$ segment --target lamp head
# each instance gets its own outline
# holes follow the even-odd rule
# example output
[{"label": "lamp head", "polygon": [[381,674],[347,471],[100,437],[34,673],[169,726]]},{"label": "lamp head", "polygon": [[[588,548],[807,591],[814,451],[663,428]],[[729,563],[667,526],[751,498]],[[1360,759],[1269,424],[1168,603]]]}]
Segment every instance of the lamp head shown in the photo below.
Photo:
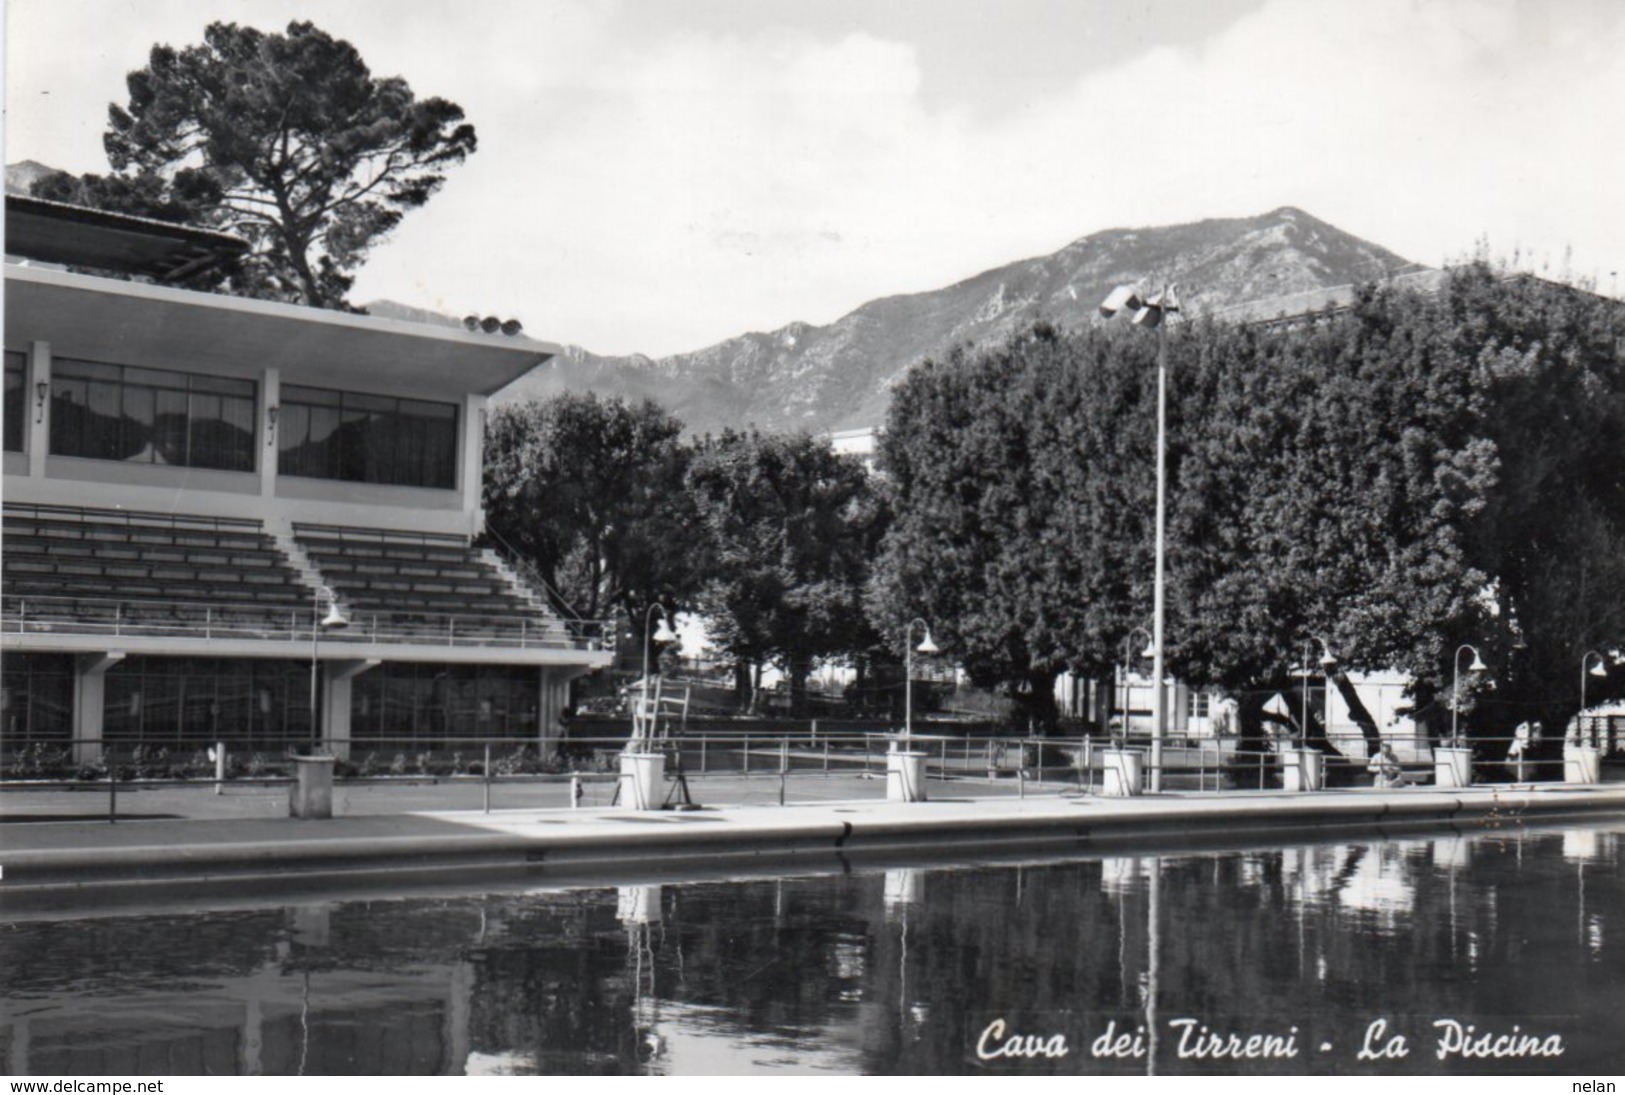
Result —
[{"label": "lamp head", "polygon": [[939,651],[939,647],[935,644],[927,626],[923,641],[915,648],[918,653],[929,655],[936,655]]},{"label": "lamp head", "polygon": [[1472,664],[1468,668],[1468,672],[1486,672],[1489,667],[1483,662],[1475,648],[1473,651],[1474,656]]},{"label": "lamp head", "polygon": [[335,629],[341,629],[348,626],[350,621],[348,616],[336,600],[330,602],[329,609],[326,615],[319,624],[321,628],[330,630]]},{"label": "lamp head", "polygon": [[1137,311],[1144,305],[1137,286],[1123,285],[1114,288],[1098,308],[1103,317],[1110,318],[1118,311],[1125,308]]},{"label": "lamp head", "polygon": [[653,637],[653,641],[660,643],[670,643],[678,640],[679,636],[671,628],[667,617],[662,610],[658,627]]},{"label": "lamp head", "polygon": [[1593,664],[1589,670],[1590,675],[1598,677],[1605,677],[1608,675],[1606,665],[1600,658]]},{"label": "lamp head", "polygon": [[1154,640],[1149,642],[1140,653],[1141,659],[1154,659],[1156,654],[1155,644]]},{"label": "lamp head", "polygon": [[1339,664],[1338,659],[1326,649],[1320,659],[1319,664],[1323,671],[1329,673],[1336,669]]}]

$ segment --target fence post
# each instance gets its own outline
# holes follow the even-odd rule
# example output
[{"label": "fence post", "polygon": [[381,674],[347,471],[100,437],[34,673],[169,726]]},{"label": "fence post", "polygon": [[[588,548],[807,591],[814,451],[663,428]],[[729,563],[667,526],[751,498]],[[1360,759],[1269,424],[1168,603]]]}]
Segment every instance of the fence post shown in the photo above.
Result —
[{"label": "fence post", "polygon": [[580,804],[581,792],[580,778],[578,774],[572,773],[570,779],[570,789],[571,809],[578,809]]},{"label": "fence post", "polygon": [[701,762],[700,767],[701,774],[707,773],[707,746],[708,736],[702,733],[700,740],[700,750],[701,754],[700,758]]},{"label": "fence post", "polygon": [[785,739],[781,741],[780,760],[780,773],[779,803],[782,807],[785,803],[788,762],[788,741]]},{"label": "fence post", "polygon": [[823,771],[827,778],[829,774],[830,768],[830,742],[826,739],[823,745]]},{"label": "fence post", "polygon": [[220,796],[223,792],[223,782],[225,778],[227,763],[227,750],[224,742],[216,742],[213,750],[215,763],[215,781],[214,793]]},{"label": "fence post", "polygon": [[116,824],[116,762],[110,750],[106,753],[109,772],[108,777],[109,784],[108,817],[109,824]]},{"label": "fence post", "polygon": [[941,741],[940,752],[940,761],[939,780],[945,780],[947,777],[947,739],[945,738]]},{"label": "fence post", "polygon": [[1025,757],[1024,754],[1018,766],[1018,797],[1024,800],[1025,794]]},{"label": "fence post", "polygon": [[743,755],[742,772],[748,775],[750,756],[749,748],[750,740],[748,734],[742,736]]},{"label": "fence post", "polygon": [[488,741],[484,746],[484,762],[482,771],[484,786],[484,812],[489,814],[491,807],[491,747]]}]

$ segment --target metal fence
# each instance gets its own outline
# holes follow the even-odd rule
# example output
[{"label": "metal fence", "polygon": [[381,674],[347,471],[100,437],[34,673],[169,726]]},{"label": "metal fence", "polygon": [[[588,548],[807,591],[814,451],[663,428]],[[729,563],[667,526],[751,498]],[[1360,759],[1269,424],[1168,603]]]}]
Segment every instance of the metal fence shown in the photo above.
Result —
[{"label": "metal fence", "polygon": [[[926,779],[968,794],[1010,796],[1102,792],[1109,742],[1085,737],[1071,739],[853,733],[786,735],[702,733],[662,740],[670,804],[723,795],[731,805],[884,797],[888,754],[901,745],[926,755]],[[620,800],[619,758],[628,740],[619,736],[569,739],[558,753],[544,755],[533,739],[376,739],[352,742],[348,756],[338,762],[335,783],[365,812],[397,812],[414,809],[514,809],[616,805]],[[189,788],[200,793],[269,793],[290,784],[291,753],[176,742],[171,750],[148,743],[128,749],[110,743],[101,758],[66,776],[37,751],[31,758],[7,758],[0,789],[8,796],[70,791],[105,795],[107,820],[120,817],[120,799],[135,792]],[[1241,751],[1214,741],[1164,745],[1161,785],[1168,792],[1258,791],[1281,787],[1287,758],[1277,751]],[[1565,760],[1559,756],[1506,757],[1511,742],[1479,742],[1471,780],[1488,784],[1562,780]],[[1363,759],[1331,757],[1328,787],[1371,786],[1373,777]],[[1433,783],[1434,759],[1417,757],[1402,765],[1406,783]],[[76,797],[73,804],[89,807],[92,799]],[[1153,780],[1146,755],[1144,783]],[[59,760],[74,768],[64,749]],[[28,801],[12,796],[9,807]]]}]

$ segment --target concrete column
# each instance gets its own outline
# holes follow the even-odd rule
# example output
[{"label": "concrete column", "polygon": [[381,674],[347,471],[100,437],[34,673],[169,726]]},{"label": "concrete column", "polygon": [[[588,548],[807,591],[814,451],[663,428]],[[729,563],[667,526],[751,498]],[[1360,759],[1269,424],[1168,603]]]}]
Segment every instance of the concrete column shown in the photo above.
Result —
[{"label": "concrete column", "polygon": [[351,744],[352,679],[381,663],[376,659],[356,659],[358,660],[324,662],[322,677],[326,685],[323,695],[318,699],[321,705],[322,747],[330,755],[343,760],[349,759]]},{"label": "concrete column", "polygon": [[568,691],[568,679],[558,670],[545,667],[539,669],[539,700],[535,733],[542,756],[551,755],[562,737],[563,729],[560,717],[567,703]]},{"label": "concrete column", "polygon": [[483,439],[488,400],[485,396],[471,394],[466,397],[463,407],[457,482],[470,534],[477,534],[483,530],[482,491]]},{"label": "concrete column", "polygon": [[[275,368],[267,368],[262,373],[259,406],[259,421],[257,435],[260,439],[259,460],[260,495],[265,498],[275,497],[280,447],[278,434],[281,428],[280,409],[280,370]],[[274,407],[278,412],[276,425],[272,425],[270,412]]]},{"label": "concrete column", "polygon": [[37,384],[43,382],[49,385],[52,380],[50,343],[42,341],[34,341],[29,345],[24,394],[26,401],[26,450],[29,462],[28,476],[32,479],[44,479],[50,420],[50,394],[48,389],[44,406],[39,405]]},{"label": "concrete column", "polygon": [[589,670],[578,667],[544,667],[539,670],[539,698],[537,723],[535,730],[538,743],[544,755],[548,755],[562,740],[566,728],[562,721],[562,714],[569,701],[569,686],[574,679],[587,674]]},{"label": "concrete column", "polygon": [[99,762],[103,755],[103,734],[105,711],[105,672],[126,657],[122,651],[76,655],[74,663],[73,710],[73,752],[75,764]]}]

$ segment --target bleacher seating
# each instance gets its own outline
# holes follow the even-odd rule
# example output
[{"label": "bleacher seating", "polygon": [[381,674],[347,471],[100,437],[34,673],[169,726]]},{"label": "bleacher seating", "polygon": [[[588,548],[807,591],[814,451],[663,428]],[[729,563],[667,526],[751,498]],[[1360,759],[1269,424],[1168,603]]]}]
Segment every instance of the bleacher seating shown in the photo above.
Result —
[{"label": "bleacher seating", "polygon": [[52,506],[8,505],[3,510],[3,581],[9,610],[32,598],[36,610],[91,624],[111,619],[182,625],[202,619],[260,624],[291,619],[292,612],[308,608],[311,592],[258,521]]},{"label": "bleacher seating", "polygon": [[294,537],[317,573],[304,576],[259,521],[49,506],[6,505],[3,516],[3,577],[7,626],[25,626],[93,632],[209,633],[234,631],[286,638],[309,630],[317,581],[331,586],[357,626],[329,635],[335,641],[573,643],[569,629],[537,599],[526,597],[464,537],[297,524]]},{"label": "bleacher seating", "polygon": [[567,636],[564,626],[535,599],[524,597],[467,539],[455,536],[316,525],[295,524],[295,540],[345,606],[355,612],[388,614],[391,627],[410,627],[415,624],[427,631],[450,626],[469,636],[481,630],[507,633],[521,628],[536,638],[548,634],[562,642]]}]

